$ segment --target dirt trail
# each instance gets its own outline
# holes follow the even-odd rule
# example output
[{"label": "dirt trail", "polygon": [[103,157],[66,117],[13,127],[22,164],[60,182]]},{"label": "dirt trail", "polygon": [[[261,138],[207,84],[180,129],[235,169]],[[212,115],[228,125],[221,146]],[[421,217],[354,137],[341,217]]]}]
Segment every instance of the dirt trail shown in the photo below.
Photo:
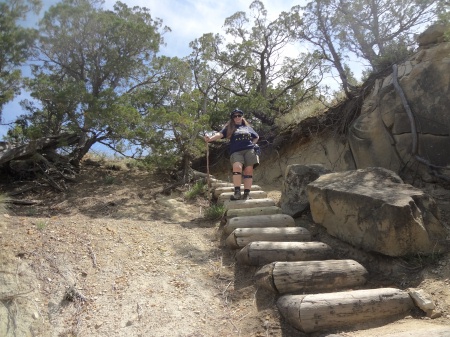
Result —
[{"label": "dirt trail", "polygon": [[[218,221],[210,222],[202,220],[202,213],[206,205],[204,199],[186,203],[179,192],[164,197],[156,193],[164,187],[161,177],[153,177],[137,171],[108,171],[86,168],[77,184],[71,185],[68,193],[27,194],[27,199],[42,200],[38,206],[14,206],[1,216],[0,235],[1,254],[0,282],[2,305],[0,309],[0,336],[268,336],[280,336],[284,334],[279,318],[274,308],[274,296],[255,289],[252,280],[254,270],[236,267],[232,253],[229,249],[222,247]],[[2,186],[3,192],[12,186]]]},{"label": "dirt trail", "polygon": [[[256,268],[237,266],[232,251],[223,245],[218,222],[208,222],[201,218],[207,203],[202,198],[188,203],[181,193],[175,192],[168,197],[158,194],[166,185],[163,179],[138,171],[85,167],[78,182],[70,185],[68,193],[31,192],[23,198],[42,201],[37,206],[13,206],[0,215],[0,336],[166,336],[245,336],[275,336],[279,337],[308,336],[285,324],[275,308],[276,295],[256,288],[253,278]],[[444,288],[450,284],[450,263],[446,260],[430,269],[430,278],[425,281],[442,308],[443,316],[433,323],[449,322],[448,310],[450,292]],[[271,189],[268,196],[276,200],[281,195],[279,190]],[[15,185],[0,185],[0,193],[15,189]],[[348,330],[341,336],[363,336]],[[366,330],[364,336],[380,336],[381,332],[371,333]],[[406,325],[417,320],[405,319]],[[387,327],[383,332],[394,331]]]}]

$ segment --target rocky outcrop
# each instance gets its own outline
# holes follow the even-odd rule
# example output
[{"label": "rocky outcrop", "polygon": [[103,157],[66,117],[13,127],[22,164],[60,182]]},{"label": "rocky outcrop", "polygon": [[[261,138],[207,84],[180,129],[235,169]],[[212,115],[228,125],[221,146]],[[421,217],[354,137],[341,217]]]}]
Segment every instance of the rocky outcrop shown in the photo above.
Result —
[{"label": "rocky outcrop", "polygon": [[332,172],[320,164],[304,165],[295,164],[287,166],[285,173],[285,177],[282,188],[282,192],[280,200],[280,206],[284,214],[287,214],[295,218],[301,215],[305,211],[309,209],[309,203],[306,188],[309,183],[315,180],[321,175]]},{"label": "rocky outcrop", "polygon": [[408,184],[404,184],[398,175],[391,171],[381,168],[368,168],[368,169],[327,174],[323,175],[308,185],[307,189],[313,221],[326,227],[328,233],[359,248],[391,256],[403,256],[411,254],[430,254],[442,252],[447,250],[447,242],[450,232],[440,221],[438,210],[434,199],[422,191]]},{"label": "rocky outcrop", "polygon": [[[349,142],[357,167],[364,168],[377,166],[386,168],[400,173],[406,166],[417,172],[426,180],[430,181],[433,175],[442,176],[444,172],[440,171],[450,169],[450,115],[448,111],[450,104],[450,42],[442,42],[444,38],[445,26],[433,26],[418,37],[420,47],[417,53],[411,58],[398,66],[398,74],[394,77],[395,71],[386,78],[377,80],[371,94],[364,102],[360,116],[350,128],[349,137]],[[409,105],[411,116],[408,115],[408,107],[405,102]],[[402,101],[402,92],[405,99]]]}]

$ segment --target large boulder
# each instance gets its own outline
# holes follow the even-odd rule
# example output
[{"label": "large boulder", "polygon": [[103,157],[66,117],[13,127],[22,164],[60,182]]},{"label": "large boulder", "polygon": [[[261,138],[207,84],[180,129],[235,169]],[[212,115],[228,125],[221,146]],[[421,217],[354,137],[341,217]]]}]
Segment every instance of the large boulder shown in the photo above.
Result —
[{"label": "large boulder", "polygon": [[309,183],[315,180],[322,175],[332,172],[320,164],[305,165],[293,164],[287,166],[285,173],[285,177],[283,182],[281,198],[280,199],[280,207],[284,213],[289,215],[295,218],[301,215],[305,211],[309,209],[309,203],[306,191],[306,188]]},{"label": "large boulder", "polygon": [[402,256],[419,253],[430,254],[447,251],[447,239],[450,234],[450,230],[440,222],[438,209],[434,199],[422,191],[408,184],[404,184],[401,178],[392,171],[381,168],[368,168],[359,170],[334,173],[323,175],[308,185],[307,190],[313,220],[326,228],[328,233],[344,241],[362,249],[379,253],[390,256]]},{"label": "large boulder", "polygon": [[[349,129],[349,143],[358,169],[377,166],[389,169],[398,173],[406,167],[410,167],[412,171],[417,172],[426,182],[435,179],[430,174],[436,174],[430,168],[443,167],[450,168],[450,115],[447,110],[450,105],[450,64],[449,60],[450,50],[450,42],[443,42],[443,34],[448,27],[437,26],[429,29],[421,35],[419,40],[422,47],[408,60],[398,65],[397,80],[414,116],[414,122],[411,121],[402,102],[401,97],[394,86],[393,73],[383,79],[377,80],[372,90],[363,103],[361,114]],[[417,148],[413,148],[413,138],[417,138]]]}]

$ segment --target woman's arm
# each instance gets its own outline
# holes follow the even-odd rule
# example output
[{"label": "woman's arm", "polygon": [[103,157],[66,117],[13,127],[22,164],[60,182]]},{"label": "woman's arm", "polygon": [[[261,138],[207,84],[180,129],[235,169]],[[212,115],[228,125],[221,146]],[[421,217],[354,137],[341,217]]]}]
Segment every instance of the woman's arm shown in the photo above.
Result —
[{"label": "woman's arm", "polygon": [[205,136],[204,138],[206,142],[211,142],[216,140],[219,139],[223,138],[223,134],[220,132],[215,133],[213,136],[210,137],[206,135]]}]

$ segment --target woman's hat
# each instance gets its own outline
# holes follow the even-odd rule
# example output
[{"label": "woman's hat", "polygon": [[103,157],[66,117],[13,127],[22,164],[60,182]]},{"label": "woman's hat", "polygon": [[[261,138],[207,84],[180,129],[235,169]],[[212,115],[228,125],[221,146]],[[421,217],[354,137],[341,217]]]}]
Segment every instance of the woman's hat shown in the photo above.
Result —
[{"label": "woman's hat", "polygon": [[244,115],[244,112],[241,110],[237,108],[233,110],[230,114],[230,118],[233,118],[233,115],[238,113],[242,115]]}]

